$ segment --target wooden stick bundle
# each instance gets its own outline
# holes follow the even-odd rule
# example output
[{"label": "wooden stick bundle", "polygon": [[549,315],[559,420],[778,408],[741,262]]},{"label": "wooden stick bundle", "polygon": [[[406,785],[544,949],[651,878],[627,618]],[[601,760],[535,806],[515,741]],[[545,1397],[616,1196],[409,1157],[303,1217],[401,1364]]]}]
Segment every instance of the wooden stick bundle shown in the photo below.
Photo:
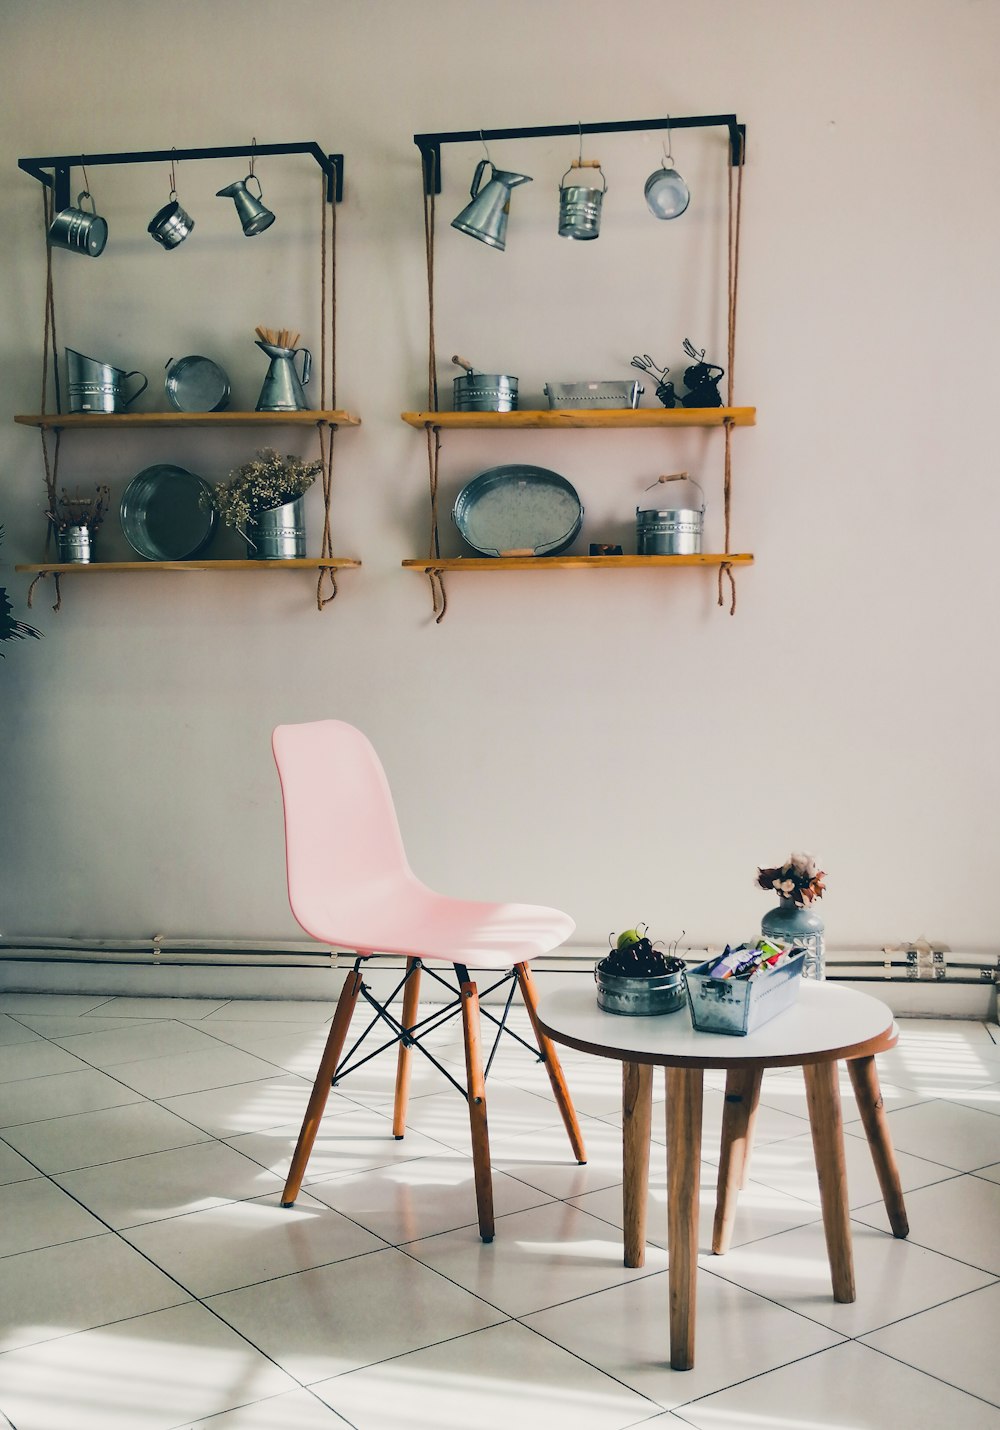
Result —
[{"label": "wooden stick bundle", "polygon": [[290,329],[275,330],[257,326],[254,330],[260,339],[270,345],[286,348],[295,348],[300,340],[300,333],[296,332],[293,336]]}]

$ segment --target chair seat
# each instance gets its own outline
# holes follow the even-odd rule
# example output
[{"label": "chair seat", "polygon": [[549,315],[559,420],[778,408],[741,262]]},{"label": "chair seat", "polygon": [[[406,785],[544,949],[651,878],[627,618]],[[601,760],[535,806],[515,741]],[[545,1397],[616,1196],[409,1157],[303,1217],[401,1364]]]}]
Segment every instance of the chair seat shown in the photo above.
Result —
[{"label": "chair seat", "polygon": [[529,961],[563,944],[576,927],[569,915],[550,907],[518,903],[496,903],[462,900],[435,893],[413,877],[382,882],[376,889],[364,889],[346,897],[341,890],[327,918],[319,907],[310,911],[317,925],[308,929],[315,937],[360,952],[397,954],[491,970],[506,969]]}]

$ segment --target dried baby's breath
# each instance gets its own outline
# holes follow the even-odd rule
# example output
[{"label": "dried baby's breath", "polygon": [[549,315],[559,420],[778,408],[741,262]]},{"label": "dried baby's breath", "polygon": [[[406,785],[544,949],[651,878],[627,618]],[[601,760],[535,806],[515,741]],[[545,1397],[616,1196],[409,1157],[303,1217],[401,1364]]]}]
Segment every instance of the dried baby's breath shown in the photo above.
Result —
[{"label": "dried baby's breath", "polygon": [[242,530],[252,524],[263,511],[270,510],[303,494],[313,483],[322,466],[319,460],[307,464],[290,454],[283,457],[272,448],[257,451],[255,458],[230,473],[227,481],[216,484],[211,493],[211,503],[226,523]]}]

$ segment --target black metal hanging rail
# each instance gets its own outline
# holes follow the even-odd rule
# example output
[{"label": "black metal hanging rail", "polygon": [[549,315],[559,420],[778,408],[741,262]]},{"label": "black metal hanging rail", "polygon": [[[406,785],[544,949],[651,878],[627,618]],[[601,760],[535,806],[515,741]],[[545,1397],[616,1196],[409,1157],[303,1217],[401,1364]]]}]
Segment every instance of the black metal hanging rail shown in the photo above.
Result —
[{"label": "black metal hanging rail", "polygon": [[746,125],[739,122],[735,114],[705,116],[673,116],[655,119],[598,123],[578,123],[550,126],[473,130],[413,135],[414,142],[421,151],[427,193],[441,193],[441,144],[483,141],[645,131],[669,129],[724,127],[729,131],[731,165],[738,168],[745,159]]},{"label": "black metal hanging rail", "polygon": [[182,161],[234,158],[252,158],[298,154],[311,155],[327,177],[327,202],[342,202],[344,158],[343,154],[326,154],[315,141],[286,144],[257,144],[203,148],[169,149],[120,153],[64,155],[18,159],[18,167],[42,183],[54,189],[55,211],[65,208],[71,204],[70,172],[73,167]]}]

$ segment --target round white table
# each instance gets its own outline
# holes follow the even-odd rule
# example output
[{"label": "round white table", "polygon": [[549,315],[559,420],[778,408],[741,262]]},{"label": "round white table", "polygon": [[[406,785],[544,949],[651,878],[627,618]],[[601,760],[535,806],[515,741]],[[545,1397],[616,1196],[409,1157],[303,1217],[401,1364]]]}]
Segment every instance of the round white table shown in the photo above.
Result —
[{"label": "round white table", "polygon": [[537,1016],[544,1032],[554,1041],[623,1063],[624,1264],[642,1266],[644,1257],[653,1067],[665,1067],[666,1090],[671,1367],[681,1370],[693,1367],[697,1257],[698,1197],[701,1151],[703,1070],[727,1069],[713,1251],[721,1255],[728,1249],[739,1188],[746,1179],[763,1070],[773,1067],[803,1066],[834,1299],[846,1303],[856,1299],[837,1063],[846,1061],[894,1236],[906,1237],[908,1222],[875,1066],[875,1054],[894,1047],[898,1036],[890,1008],[867,994],[821,982],[804,981],[795,1005],[744,1037],[696,1031],[687,1008],[658,1017],[631,1017],[607,1013],[597,1006],[594,986],[560,989],[540,998]]}]

